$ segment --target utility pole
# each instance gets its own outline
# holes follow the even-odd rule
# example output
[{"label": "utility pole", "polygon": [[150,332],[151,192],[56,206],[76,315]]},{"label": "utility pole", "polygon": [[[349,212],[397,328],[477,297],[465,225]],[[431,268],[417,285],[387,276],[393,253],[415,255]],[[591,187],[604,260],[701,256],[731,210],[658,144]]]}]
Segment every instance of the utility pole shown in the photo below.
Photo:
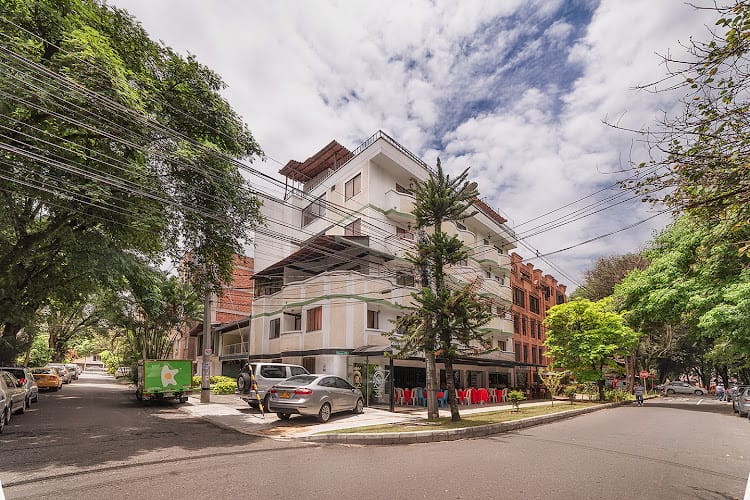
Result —
[{"label": "utility pole", "polygon": [[212,354],[212,337],[211,316],[213,301],[213,294],[207,286],[204,304],[203,339],[202,372],[201,395],[201,403],[210,403],[210,358]]}]

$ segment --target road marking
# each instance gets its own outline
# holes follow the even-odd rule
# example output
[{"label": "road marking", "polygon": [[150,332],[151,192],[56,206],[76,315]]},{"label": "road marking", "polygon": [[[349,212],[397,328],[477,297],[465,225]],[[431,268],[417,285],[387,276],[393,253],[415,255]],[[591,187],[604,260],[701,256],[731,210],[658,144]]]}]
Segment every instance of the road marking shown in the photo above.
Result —
[{"label": "road marking", "polygon": [[5,496],[4,495],[2,486],[2,482],[0,480],[0,500],[5,500]]},{"label": "road marking", "polygon": [[[750,500],[750,473],[748,476],[748,481],[746,485],[744,500]],[[2,500],[1,495],[1,490],[0,493],[0,500]]]},{"label": "road marking", "polygon": [[703,399],[700,399],[697,403],[697,405],[700,405],[703,401]]}]

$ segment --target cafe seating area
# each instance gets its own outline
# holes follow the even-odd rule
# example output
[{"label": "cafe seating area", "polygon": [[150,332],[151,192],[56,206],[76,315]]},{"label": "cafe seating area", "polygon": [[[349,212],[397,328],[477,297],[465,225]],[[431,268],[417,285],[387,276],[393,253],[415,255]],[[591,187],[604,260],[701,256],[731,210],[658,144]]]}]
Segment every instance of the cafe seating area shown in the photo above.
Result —
[{"label": "cafe seating area", "polygon": [[[456,389],[456,398],[459,404],[464,406],[507,403],[508,388],[472,388]],[[402,388],[398,387],[394,389],[395,401],[395,406],[405,406],[426,407],[427,403],[427,393],[426,389],[421,387],[409,388]],[[442,389],[437,392],[438,405],[443,408],[448,406],[448,395],[447,390]]]}]

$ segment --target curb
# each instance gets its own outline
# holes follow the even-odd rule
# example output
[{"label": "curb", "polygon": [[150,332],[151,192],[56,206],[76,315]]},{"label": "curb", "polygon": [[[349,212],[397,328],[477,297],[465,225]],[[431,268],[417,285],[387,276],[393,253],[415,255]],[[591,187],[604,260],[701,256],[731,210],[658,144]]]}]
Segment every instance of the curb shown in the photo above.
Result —
[{"label": "curb", "polygon": [[525,418],[519,420],[450,430],[379,433],[358,433],[313,435],[296,438],[303,441],[321,443],[355,444],[364,445],[382,445],[428,443],[432,442],[449,441],[487,436],[553,422],[592,412],[616,407],[631,401],[608,403],[592,407],[576,409],[545,415]]}]

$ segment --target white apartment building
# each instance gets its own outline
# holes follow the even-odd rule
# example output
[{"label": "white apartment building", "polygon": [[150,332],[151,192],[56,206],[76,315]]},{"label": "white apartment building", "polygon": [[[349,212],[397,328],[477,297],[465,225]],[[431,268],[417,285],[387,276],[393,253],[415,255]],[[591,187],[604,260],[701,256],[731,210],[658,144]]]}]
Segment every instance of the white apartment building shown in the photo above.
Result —
[{"label": "white apartment building", "polygon": [[[378,132],[353,152],[333,141],[304,162],[290,161],[280,171],[287,179],[286,199],[265,199],[262,211],[269,224],[255,238],[255,293],[252,318],[244,337],[249,339],[249,359],[303,364],[309,371],[337,374],[362,387],[370,405],[387,402],[392,384],[399,387],[425,387],[425,363],[423,358],[393,359],[387,355],[391,348],[384,334],[393,329],[393,321],[409,303],[419,277],[403,257],[414,241],[413,197],[409,189],[413,179],[427,179],[429,166],[383,132]],[[448,270],[452,279],[462,283],[475,276],[483,277],[481,292],[492,298],[495,317],[484,327],[496,351],[464,358],[455,364],[458,387],[512,386],[514,360],[511,317],[510,254],[516,237],[504,218],[479,199],[474,204],[479,213],[459,223],[443,223],[443,231],[458,236],[470,250],[468,260]],[[438,355],[438,367],[443,385],[445,377]]]}]

